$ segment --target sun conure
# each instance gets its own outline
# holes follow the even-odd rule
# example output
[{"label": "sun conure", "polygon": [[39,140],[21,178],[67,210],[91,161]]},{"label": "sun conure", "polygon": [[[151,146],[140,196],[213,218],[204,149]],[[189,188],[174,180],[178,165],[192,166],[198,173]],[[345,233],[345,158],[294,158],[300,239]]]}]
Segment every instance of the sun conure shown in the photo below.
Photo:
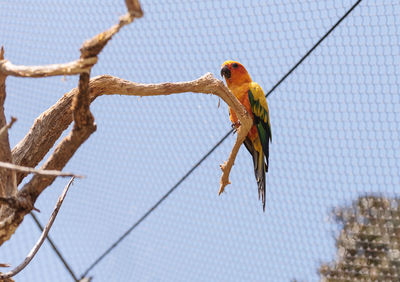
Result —
[{"label": "sun conure", "polygon": [[[225,79],[228,87],[235,96],[244,106],[254,121],[254,124],[250,130],[244,142],[245,146],[252,156],[254,165],[255,176],[258,186],[258,196],[262,198],[263,208],[265,212],[265,195],[266,189],[265,174],[268,170],[269,160],[269,141],[272,140],[269,112],[265,95],[259,84],[253,81],[244,66],[237,61],[228,60],[222,64],[221,70],[221,74]],[[240,124],[234,111],[229,107],[230,119],[234,128],[238,128]]]}]

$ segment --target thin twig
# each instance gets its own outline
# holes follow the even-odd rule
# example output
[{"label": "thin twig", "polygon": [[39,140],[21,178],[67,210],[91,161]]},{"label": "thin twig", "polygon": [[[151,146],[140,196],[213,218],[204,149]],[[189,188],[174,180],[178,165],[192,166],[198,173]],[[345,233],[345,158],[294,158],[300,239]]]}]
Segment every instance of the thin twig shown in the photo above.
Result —
[{"label": "thin twig", "polygon": [[143,10],[142,12],[141,6],[138,0],[125,0],[126,5],[129,13],[130,14],[135,17],[139,18],[143,16]]},{"label": "thin twig", "polygon": [[218,193],[220,196],[222,192],[223,193],[226,186],[231,183],[229,180],[229,176],[237,154],[248,133],[251,128],[251,124],[247,124],[245,125],[241,124],[237,131],[237,137],[236,141],[227,161],[220,165],[220,167],[223,173],[222,174],[220,181],[220,188]]},{"label": "thin twig", "polygon": [[18,120],[14,117],[11,117],[11,119],[10,123],[7,124],[0,129],[0,137],[12,127],[12,125]]},{"label": "thin twig", "polygon": [[92,57],[88,58],[81,58],[75,61],[61,64],[55,64],[39,66],[35,66],[13,65],[10,61],[6,60],[0,60],[0,72],[6,75],[10,75],[20,77],[43,77],[65,75],[74,75],[86,72],[95,64],[97,63],[97,57]]},{"label": "thin twig", "polygon": [[27,173],[30,173],[38,175],[47,176],[54,176],[67,177],[84,178],[84,176],[75,174],[68,172],[63,172],[56,170],[44,170],[21,166],[5,162],[0,162],[0,166],[1,168],[5,168],[11,170]]},{"label": "thin twig", "polygon": [[38,241],[27,256],[22,263],[12,270],[6,273],[2,274],[0,274],[0,279],[4,279],[9,278],[14,276],[26,267],[36,254],[40,248],[44,241],[53,224],[56,217],[64,200],[69,188],[73,182],[75,177],[72,177],[68,184],[65,187],[53,211],[49,220]]}]

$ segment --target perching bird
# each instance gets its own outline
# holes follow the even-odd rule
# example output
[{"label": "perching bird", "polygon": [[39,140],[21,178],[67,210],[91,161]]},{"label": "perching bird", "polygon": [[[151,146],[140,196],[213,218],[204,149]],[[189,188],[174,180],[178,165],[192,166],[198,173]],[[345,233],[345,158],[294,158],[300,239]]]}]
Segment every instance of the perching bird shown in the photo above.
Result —
[{"label": "perching bird", "polygon": [[[223,63],[221,69],[221,74],[225,79],[228,87],[235,96],[244,106],[252,118],[254,123],[247,136],[244,142],[245,146],[252,156],[253,160],[255,177],[258,185],[258,196],[262,198],[263,208],[265,212],[265,194],[266,190],[265,173],[268,172],[269,158],[269,141],[272,140],[269,112],[265,95],[259,84],[253,81],[244,66],[238,62],[230,60]],[[234,111],[229,107],[230,117],[233,127],[238,128],[240,124]]]}]

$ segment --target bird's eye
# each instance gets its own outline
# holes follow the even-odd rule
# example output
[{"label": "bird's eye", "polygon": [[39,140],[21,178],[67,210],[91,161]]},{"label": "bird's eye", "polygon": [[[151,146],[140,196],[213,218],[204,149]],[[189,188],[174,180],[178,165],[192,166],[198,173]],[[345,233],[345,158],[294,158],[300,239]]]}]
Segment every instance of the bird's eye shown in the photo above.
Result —
[{"label": "bird's eye", "polygon": [[233,63],[232,66],[234,68],[238,68],[238,64],[237,63]]}]

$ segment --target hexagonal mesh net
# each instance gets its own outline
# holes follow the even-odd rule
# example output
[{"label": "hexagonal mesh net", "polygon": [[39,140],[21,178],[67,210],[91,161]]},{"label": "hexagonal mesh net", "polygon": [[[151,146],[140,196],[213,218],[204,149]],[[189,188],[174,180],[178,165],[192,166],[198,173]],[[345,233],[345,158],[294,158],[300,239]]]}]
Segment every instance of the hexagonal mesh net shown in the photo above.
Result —
[{"label": "hexagonal mesh net", "polygon": [[[394,239],[398,231],[398,190],[400,186],[400,70],[400,2],[393,0],[382,1],[362,1],[282,82],[268,98],[273,138],[270,148],[270,167],[267,177],[266,213],[262,212],[251,160],[246,150],[241,149],[231,173],[231,183],[223,195],[218,196],[220,171],[219,164],[226,160],[236,137],[231,134],[155,209],[137,225],[135,225],[230,129],[227,106],[212,95],[190,94],[142,98],[115,95],[99,97],[91,106],[98,129],[72,158],[65,169],[88,176],[73,185],[49,235],[78,280],[83,275],[93,277],[93,281],[306,281],[345,279],[397,279],[400,272],[398,239]],[[184,1],[141,1],[145,16],[124,28],[108,43],[91,75],[109,74],[140,83],[194,80],[208,71],[218,75],[221,63],[230,58],[240,61],[267,93],[338,21],[355,4],[355,0],[305,1]],[[108,28],[126,11],[123,1],[15,1],[5,0],[0,5],[0,42],[5,48],[5,57],[16,64],[37,65],[72,61],[79,57],[79,49],[83,41]],[[34,79],[7,78],[6,116],[17,116],[18,121],[9,132],[12,147],[26,134],[36,117],[77,84],[77,76]],[[70,281],[74,280],[47,241],[28,267],[14,278],[18,281]],[[14,266],[22,261],[40,235],[40,230],[28,215],[13,237],[1,247],[0,260]],[[41,211],[37,216],[42,224],[46,223],[58,196],[68,180],[60,178],[39,197],[36,205]],[[94,266],[95,261],[124,234],[128,234]]]}]

